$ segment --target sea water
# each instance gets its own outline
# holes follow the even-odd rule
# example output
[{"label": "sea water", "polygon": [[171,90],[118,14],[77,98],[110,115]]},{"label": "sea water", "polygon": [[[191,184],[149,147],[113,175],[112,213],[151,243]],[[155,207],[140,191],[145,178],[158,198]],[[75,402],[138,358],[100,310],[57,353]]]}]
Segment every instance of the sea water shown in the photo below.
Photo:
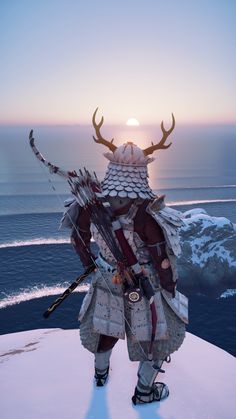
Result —
[{"label": "sea water", "polygon": [[[59,230],[60,220],[64,210],[63,203],[70,195],[69,186],[65,180],[50,174],[36,159],[31,150],[27,141],[27,129],[23,127],[7,127],[0,129],[1,161],[0,204],[0,334],[43,327],[78,327],[77,316],[82,300],[88,287],[89,279],[83,284],[46,320],[42,315],[49,305],[83,272],[83,268],[70,243],[70,230]],[[228,160],[222,152],[224,163],[220,160],[223,141],[223,133],[218,133],[216,144],[210,135],[199,147],[194,129],[192,135],[192,145],[181,139],[182,155],[170,155],[171,167],[167,167],[169,151],[162,151],[162,160],[150,164],[150,183],[157,195],[165,194],[167,204],[182,211],[197,207],[204,208],[211,216],[225,216],[236,224],[236,173],[232,159],[232,150],[231,131],[226,131],[227,140],[230,145],[228,152]],[[101,180],[106,169],[106,161],[101,152],[101,146],[84,144],[81,137],[76,138],[77,134],[89,136],[89,130],[69,127],[50,128],[40,127],[43,142],[38,142],[50,161],[69,169],[77,169],[86,165],[90,171],[94,169]],[[222,347],[236,355],[235,336],[235,326],[231,319],[235,317],[235,296],[215,300],[206,296],[190,296],[190,324],[188,330]],[[201,159],[201,153],[195,151],[200,147],[208,153],[208,158]],[[216,148],[211,154],[212,145]],[[94,252],[96,246],[93,242]]]}]

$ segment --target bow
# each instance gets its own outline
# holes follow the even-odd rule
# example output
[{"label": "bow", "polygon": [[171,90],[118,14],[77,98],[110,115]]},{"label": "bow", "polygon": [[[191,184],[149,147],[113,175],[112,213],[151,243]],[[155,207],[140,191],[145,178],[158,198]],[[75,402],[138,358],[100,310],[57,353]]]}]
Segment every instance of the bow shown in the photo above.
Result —
[{"label": "bow", "polygon": [[[89,213],[91,220],[98,230],[117,262],[117,268],[122,277],[125,287],[125,295],[131,302],[135,303],[141,299],[141,295],[140,286],[150,305],[152,322],[152,334],[148,354],[148,359],[152,359],[152,351],[155,338],[157,319],[157,315],[154,300],[154,291],[149,280],[144,274],[132,249],[124,235],[123,230],[119,222],[115,217],[109,202],[105,200],[101,190],[101,186],[95,173],[92,175],[88,170],[84,168],[84,172],[80,169],[78,174],[75,170],[71,171],[65,171],[49,162],[44,158],[35,145],[33,133],[31,129],[29,139],[31,148],[37,159],[45,165],[51,173],[55,173],[66,179],[70,185],[71,191],[79,205],[85,208]],[[75,226],[78,235],[80,234]],[[59,301],[61,302],[60,296]]]}]

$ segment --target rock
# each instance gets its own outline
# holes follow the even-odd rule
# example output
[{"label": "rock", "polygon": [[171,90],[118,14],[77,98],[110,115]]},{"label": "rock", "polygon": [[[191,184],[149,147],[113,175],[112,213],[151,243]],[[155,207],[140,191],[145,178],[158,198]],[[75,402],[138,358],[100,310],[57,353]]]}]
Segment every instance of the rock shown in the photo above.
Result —
[{"label": "rock", "polygon": [[200,208],[196,208],[183,213],[184,226],[181,228],[180,233],[182,248],[182,253],[178,261],[179,277],[179,283],[180,289],[184,292],[196,293],[196,292],[209,295],[219,296],[228,289],[236,288],[236,233],[234,224],[225,217],[212,217],[206,213],[206,211]]}]

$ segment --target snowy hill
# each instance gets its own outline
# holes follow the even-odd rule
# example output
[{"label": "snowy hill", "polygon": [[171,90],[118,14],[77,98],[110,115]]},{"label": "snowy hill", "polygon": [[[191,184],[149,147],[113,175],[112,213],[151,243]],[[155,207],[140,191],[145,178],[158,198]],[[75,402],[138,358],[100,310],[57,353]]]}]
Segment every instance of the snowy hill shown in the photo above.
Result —
[{"label": "snowy hill", "polygon": [[205,210],[200,208],[196,208],[183,213],[184,226],[180,230],[182,253],[178,261],[179,276],[180,278],[179,284],[184,292],[187,289],[196,292],[200,292],[207,295],[211,294],[219,296],[228,289],[236,289],[236,230],[234,225],[231,221],[224,217],[213,217],[207,214]]},{"label": "snowy hill", "polygon": [[43,329],[0,336],[0,377],[1,419],[140,419],[149,419],[153,418],[166,419],[231,419],[235,418],[235,395],[236,363],[235,358],[224,351],[195,336],[188,333],[183,345],[180,350],[172,355],[172,363],[163,365],[166,373],[160,375],[159,380],[167,383],[170,390],[170,397],[163,402],[142,406],[132,406],[131,399],[136,381],[137,363],[131,363],[128,359],[125,341],[119,341],[112,354],[110,380],[104,388],[96,388],[93,383],[93,356],[80,345],[79,330]]}]

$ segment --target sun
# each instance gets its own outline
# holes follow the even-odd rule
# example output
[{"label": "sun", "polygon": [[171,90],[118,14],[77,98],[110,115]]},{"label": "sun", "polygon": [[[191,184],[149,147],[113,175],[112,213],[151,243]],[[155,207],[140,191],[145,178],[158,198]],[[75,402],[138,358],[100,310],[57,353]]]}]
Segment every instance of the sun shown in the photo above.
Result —
[{"label": "sun", "polygon": [[139,121],[135,118],[131,118],[127,120],[126,125],[129,126],[138,126],[140,125]]}]

